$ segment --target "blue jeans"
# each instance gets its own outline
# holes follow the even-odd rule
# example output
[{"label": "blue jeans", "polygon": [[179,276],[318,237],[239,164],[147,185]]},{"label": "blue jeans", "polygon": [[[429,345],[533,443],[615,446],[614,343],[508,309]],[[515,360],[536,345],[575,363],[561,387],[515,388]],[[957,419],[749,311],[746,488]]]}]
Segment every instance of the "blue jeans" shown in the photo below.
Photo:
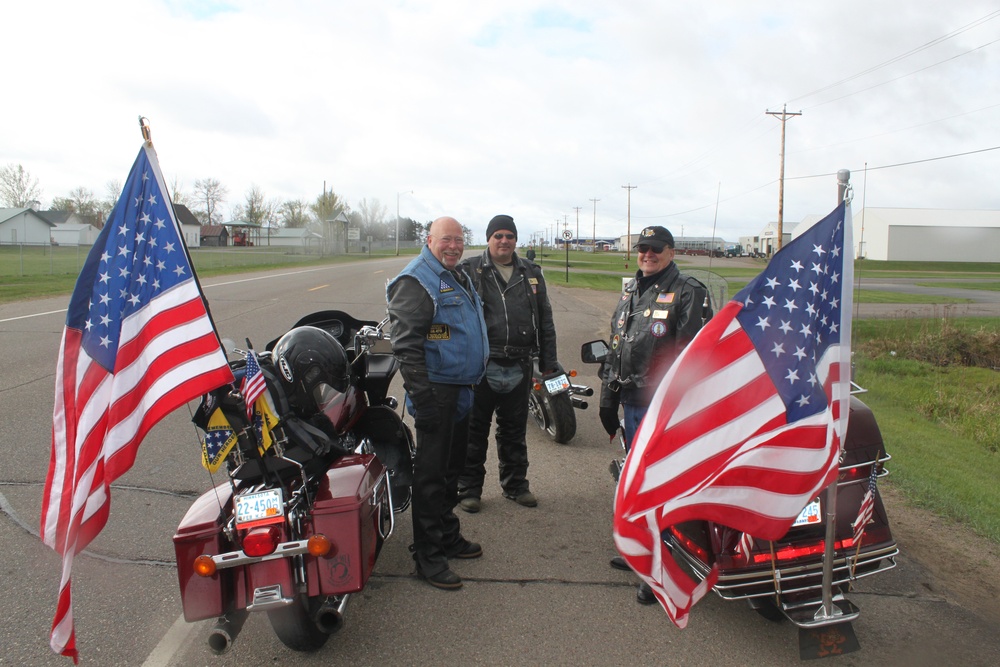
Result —
[{"label": "blue jeans", "polygon": [[633,441],[640,424],[645,415],[648,410],[648,405],[639,405],[623,404],[624,430],[624,434],[626,451],[630,450]]}]

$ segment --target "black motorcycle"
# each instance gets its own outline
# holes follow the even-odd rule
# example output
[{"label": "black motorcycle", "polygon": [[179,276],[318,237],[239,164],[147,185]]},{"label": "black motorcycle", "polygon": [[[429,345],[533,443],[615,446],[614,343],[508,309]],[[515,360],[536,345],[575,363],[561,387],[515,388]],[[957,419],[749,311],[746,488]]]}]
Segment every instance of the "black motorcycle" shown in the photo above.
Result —
[{"label": "black motorcycle", "polygon": [[577,427],[575,409],[586,409],[588,404],[583,397],[593,396],[593,388],[584,385],[574,384],[569,380],[577,375],[575,370],[565,371],[560,367],[554,372],[543,375],[539,369],[537,359],[534,359],[532,369],[533,374],[528,409],[538,427],[545,432],[557,443],[566,445],[575,435]]}]

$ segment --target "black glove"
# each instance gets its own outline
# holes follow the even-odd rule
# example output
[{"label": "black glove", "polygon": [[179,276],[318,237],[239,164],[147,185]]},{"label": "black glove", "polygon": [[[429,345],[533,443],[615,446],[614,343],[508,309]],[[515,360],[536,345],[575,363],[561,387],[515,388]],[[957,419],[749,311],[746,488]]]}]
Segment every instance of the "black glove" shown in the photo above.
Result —
[{"label": "black glove", "polygon": [[618,433],[620,426],[620,421],[618,415],[618,408],[604,407],[599,408],[599,416],[602,424],[608,434],[613,437]]}]

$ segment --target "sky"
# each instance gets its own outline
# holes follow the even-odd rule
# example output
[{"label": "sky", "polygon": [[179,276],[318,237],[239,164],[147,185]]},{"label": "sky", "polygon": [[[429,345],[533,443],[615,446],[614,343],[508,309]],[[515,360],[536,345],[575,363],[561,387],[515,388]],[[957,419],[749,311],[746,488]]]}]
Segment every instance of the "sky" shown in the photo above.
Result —
[{"label": "sky", "polygon": [[[837,171],[850,169],[855,208],[1000,209],[1000,4],[982,1],[871,0],[682,3],[652,0],[365,0],[92,0],[87,2],[34,0],[0,8],[7,57],[0,108],[0,166],[21,164],[40,183],[42,208],[80,186],[103,198],[109,181],[123,182],[142,142],[137,118],[145,115],[166,181],[190,196],[198,179],[217,179],[227,190],[227,212],[255,185],[271,200],[311,200],[331,189],[357,210],[362,199],[421,222],[449,214],[484,238],[488,220],[498,213],[513,215],[521,241],[568,230],[578,237],[611,237],[661,224],[678,236],[716,236],[734,242],[778,219],[780,201],[785,232],[806,217],[826,214],[837,204]],[[783,199],[779,194],[783,126],[785,130]]]}]

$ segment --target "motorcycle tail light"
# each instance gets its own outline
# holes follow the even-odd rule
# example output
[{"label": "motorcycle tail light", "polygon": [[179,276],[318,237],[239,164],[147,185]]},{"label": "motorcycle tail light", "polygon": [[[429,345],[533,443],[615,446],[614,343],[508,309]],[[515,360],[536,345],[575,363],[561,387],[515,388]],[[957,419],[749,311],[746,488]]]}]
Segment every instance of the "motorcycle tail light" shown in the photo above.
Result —
[{"label": "motorcycle tail light", "polygon": [[533,390],[536,391],[540,391],[542,387],[541,383],[537,381],[536,380],[533,384]]},{"label": "motorcycle tail light", "polygon": [[243,539],[243,551],[247,556],[256,557],[260,557],[268,555],[274,552],[280,541],[281,531],[279,527],[275,526],[269,526],[252,529]]},{"label": "motorcycle tail light", "polygon": [[212,577],[216,572],[216,565],[212,557],[208,555],[200,555],[194,560],[193,567],[194,573],[202,577]]},{"label": "motorcycle tail light", "polygon": [[333,549],[333,546],[329,539],[323,534],[315,534],[310,537],[307,542],[307,547],[309,554],[315,557],[321,557],[330,554]]}]

